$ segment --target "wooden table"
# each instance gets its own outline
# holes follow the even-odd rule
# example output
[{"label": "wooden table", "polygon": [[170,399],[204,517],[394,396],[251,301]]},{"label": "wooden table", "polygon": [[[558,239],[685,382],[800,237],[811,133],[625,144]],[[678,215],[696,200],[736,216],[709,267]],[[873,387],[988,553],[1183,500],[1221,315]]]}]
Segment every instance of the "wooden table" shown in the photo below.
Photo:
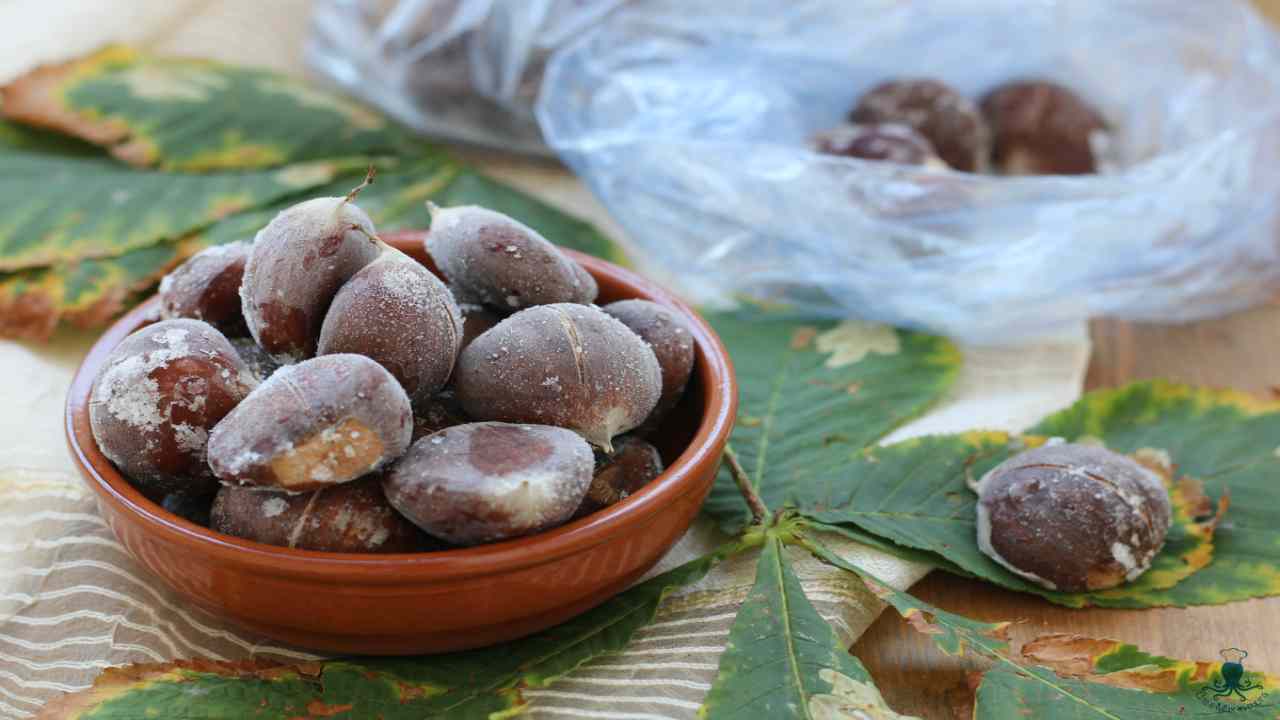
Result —
[{"label": "wooden table", "polygon": [[[934,572],[912,590],[922,600],[959,614],[990,621],[1018,621],[1011,634],[1015,647],[1036,636],[1059,631],[1132,642],[1149,651],[1170,657],[1217,661],[1219,649],[1235,646],[1249,651],[1248,668],[1280,674],[1280,597],[1236,603],[1227,606],[1138,610],[1073,610],[1059,607],[1037,597],[1003,590],[988,584]],[[1160,378],[1195,384],[1233,387],[1271,398],[1280,384],[1280,310],[1279,303],[1216,320],[1180,326],[1157,326],[1102,320],[1092,323],[1093,355],[1086,383],[1088,389],[1114,386],[1141,379]],[[985,666],[979,659],[949,657],[938,651],[929,639],[910,630],[894,612],[888,611],[854,644],[853,651],[864,662],[893,708],[929,720],[952,717],[952,694],[967,672]]]}]

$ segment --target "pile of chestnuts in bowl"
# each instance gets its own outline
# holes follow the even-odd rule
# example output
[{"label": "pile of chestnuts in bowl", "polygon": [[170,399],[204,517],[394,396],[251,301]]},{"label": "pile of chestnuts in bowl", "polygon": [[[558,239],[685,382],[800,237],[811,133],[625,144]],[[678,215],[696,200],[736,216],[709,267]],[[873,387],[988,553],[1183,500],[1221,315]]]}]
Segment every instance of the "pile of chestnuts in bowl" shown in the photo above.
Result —
[{"label": "pile of chestnuts in bowl", "polygon": [[[553,612],[523,624],[511,613],[478,611],[477,623],[516,622],[518,626],[463,640],[422,639],[406,644],[319,639],[304,634],[326,631],[320,622],[292,633],[206,588],[188,594],[276,637],[319,648],[379,652],[418,652],[486,644],[548,625],[603,599],[652,565],[689,525],[712,481],[733,417],[732,371],[718,341],[697,314],[649,284],[658,302],[628,294],[627,281],[646,282],[617,267],[563,250],[513,218],[479,206],[432,207],[432,230],[385,242],[351,195],[304,201],[281,212],[249,242],[213,247],[196,254],[162,280],[153,318],[86,361],[68,399],[68,435],[76,458],[103,502],[102,466],[86,453],[87,440],[136,493],[202,529],[204,538],[234,538],[292,553],[363,558],[516,557],[525,541],[532,565],[571,551],[556,530],[613,506],[653,485],[681,485],[647,493],[682,503],[640,542],[618,541],[634,557],[602,571],[595,587],[562,587],[565,599],[525,610]],[[158,566],[114,508],[102,507],[109,523],[131,552],[182,592],[203,571]],[[596,276],[615,285],[602,300]],[[443,629],[427,621],[421,632]],[[535,546],[548,536],[547,553]]]}]

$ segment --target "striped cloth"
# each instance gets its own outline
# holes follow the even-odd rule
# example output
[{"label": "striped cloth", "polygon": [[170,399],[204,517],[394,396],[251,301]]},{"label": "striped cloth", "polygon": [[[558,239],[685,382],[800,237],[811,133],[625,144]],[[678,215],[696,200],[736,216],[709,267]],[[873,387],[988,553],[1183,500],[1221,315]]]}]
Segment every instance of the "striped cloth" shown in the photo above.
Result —
[{"label": "striped cloth", "polygon": [[[72,371],[92,338],[68,333],[44,349],[0,341],[0,517],[0,718],[30,718],[49,698],[86,687],[105,666],[196,657],[231,660],[259,657],[290,662],[317,657],[243,632],[189,605],[156,581],[120,548],[98,515],[94,500],[73,469],[62,439],[62,402]],[[754,580],[754,557],[739,557],[723,563],[702,580],[672,596],[624,652],[596,659],[547,688],[528,691],[530,717],[541,719],[606,718],[645,720],[692,718],[712,680],[736,610]],[[1082,328],[1069,337],[1015,349],[966,350],[966,363],[952,395],[930,414],[893,434],[891,441],[915,435],[983,427],[1018,430],[1077,397],[1088,352]],[[850,645],[884,608],[854,579],[797,553],[792,558],[810,599]],[[837,550],[903,589],[922,577],[927,569],[833,538]],[[705,519],[694,526],[653,572],[659,572],[708,551],[722,539]]]}]

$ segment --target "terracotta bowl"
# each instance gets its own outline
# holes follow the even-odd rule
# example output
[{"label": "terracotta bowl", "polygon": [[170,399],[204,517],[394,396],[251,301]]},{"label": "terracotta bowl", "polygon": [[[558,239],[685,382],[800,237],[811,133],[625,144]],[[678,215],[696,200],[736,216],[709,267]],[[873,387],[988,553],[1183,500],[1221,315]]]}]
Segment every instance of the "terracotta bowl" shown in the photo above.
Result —
[{"label": "terracotta bowl", "polygon": [[[671,308],[685,319],[696,341],[696,367],[684,400],[655,438],[669,469],[639,492],[611,507],[541,535],[483,546],[419,554],[339,554],[276,547],[219,534],[168,513],[132,487],[97,447],[90,429],[88,401],[92,381],[110,351],[126,336],[155,319],[159,300],[153,297],[115,323],[90,350],[73,380],[66,407],[66,430],[70,451],[97,500],[107,524],[132,556],[185,598],[248,629],[297,646],[333,653],[390,654],[436,653],[493,644],[536,632],[575,616],[617,594],[651,568],[690,526],[714,480],[736,411],[737,385],[726,351],[710,327],[692,309],[648,280],[610,263],[576,253],[574,257],[599,281],[601,303],[627,298],[644,298]],[[423,233],[401,233],[386,240],[430,267],[422,247]]]}]

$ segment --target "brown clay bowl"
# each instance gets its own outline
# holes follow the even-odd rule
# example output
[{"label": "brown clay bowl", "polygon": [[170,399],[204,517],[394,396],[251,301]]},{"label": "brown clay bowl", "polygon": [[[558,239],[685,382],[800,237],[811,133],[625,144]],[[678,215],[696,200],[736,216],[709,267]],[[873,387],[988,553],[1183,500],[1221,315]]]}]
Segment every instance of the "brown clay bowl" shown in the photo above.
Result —
[{"label": "brown clay bowl", "polygon": [[[665,473],[629,498],[599,512],[543,534],[484,546],[427,553],[375,555],[328,553],[276,547],[219,534],[167,512],[137,491],[98,449],[90,429],[88,403],[91,384],[106,356],[124,337],[155,319],[158,301],[153,297],[115,323],[88,352],[71,385],[66,408],[66,431],[71,454],[97,498],[100,511],[112,531],[133,557],[185,598],[248,629],[296,646],[334,653],[389,654],[434,653],[490,645],[548,628],[603,602],[628,586],[654,565],[690,526],[713,482],[736,414],[737,387],[727,352],[708,324],[686,305],[646,279],[610,263],[576,253],[574,257],[599,281],[601,303],[627,298],[644,298],[672,308],[685,319],[696,341],[696,367],[684,400],[655,438],[669,465]],[[422,247],[423,233],[401,233],[386,240],[430,267]]]}]

